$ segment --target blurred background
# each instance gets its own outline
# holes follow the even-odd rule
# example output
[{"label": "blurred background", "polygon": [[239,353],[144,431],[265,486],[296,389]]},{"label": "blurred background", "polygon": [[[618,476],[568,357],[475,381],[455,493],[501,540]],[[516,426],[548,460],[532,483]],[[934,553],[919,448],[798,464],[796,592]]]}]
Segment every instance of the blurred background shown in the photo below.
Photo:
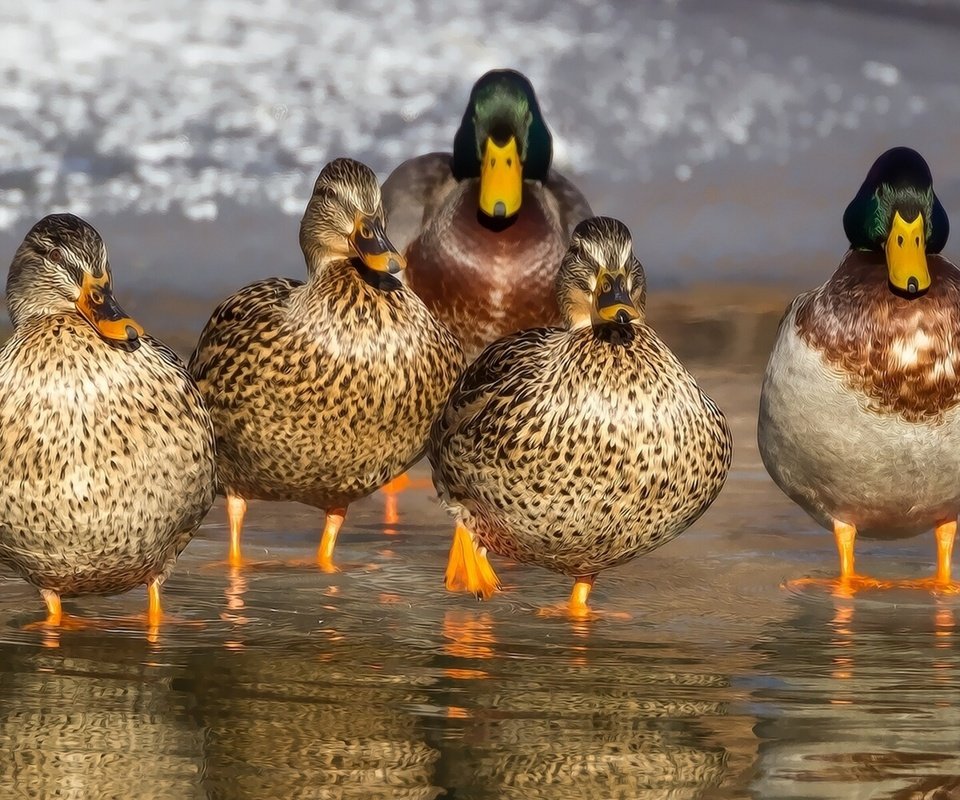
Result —
[{"label": "blurred background", "polygon": [[51,211],[68,209],[92,221],[108,241],[120,296],[160,334],[198,333],[210,302],[184,306],[184,298],[208,301],[261,276],[303,274],[296,230],[314,179],[325,161],[342,154],[364,159],[384,178],[402,160],[431,150],[449,150],[473,80],[492,67],[514,66],[531,77],[555,137],[556,165],[582,185],[597,212],[620,217],[631,226],[654,293],[705,284],[738,290],[731,295],[740,304],[744,285],[804,288],[820,282],[832,271],[846,247],[839,218],[876,155],[889,146],[909,143],[927,157],[947,211],[960,209],[960,82],[956,81],[960,4],[954,0],[791,2],[787,0],[674,0],[670,2],[460,0],[454,14],[446,3],[400,0],[387,7],[377,1],[238,0],[234,2],[74,0],[69,4],[45,1],[4,5],[0,14],[0,254],[7,260],[34,220]]}]

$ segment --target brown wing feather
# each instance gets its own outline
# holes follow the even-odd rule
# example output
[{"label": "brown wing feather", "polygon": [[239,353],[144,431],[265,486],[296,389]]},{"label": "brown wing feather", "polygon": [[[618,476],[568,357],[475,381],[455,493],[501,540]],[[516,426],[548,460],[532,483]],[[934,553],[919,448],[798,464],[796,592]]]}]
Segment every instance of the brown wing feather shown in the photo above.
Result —
[{"label": "brown wing feather", "polygon": [[382,199],[387,221],[387,233],[391,241],[401,252],[405,252],[410,243],[419,233],[425,220],[448,191],[457,185],[450,168],[451,154],[436,152],[407,160],[394,170],[382,186]]}]

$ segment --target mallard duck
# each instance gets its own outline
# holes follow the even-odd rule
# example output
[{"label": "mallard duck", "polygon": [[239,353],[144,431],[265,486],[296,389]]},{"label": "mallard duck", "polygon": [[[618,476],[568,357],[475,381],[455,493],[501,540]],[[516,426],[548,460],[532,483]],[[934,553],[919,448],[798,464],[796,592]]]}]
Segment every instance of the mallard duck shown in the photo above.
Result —
[{"label": "mallard duck", "polygon": [[61,623],[61,597],[122,593],[144,583],[149,589],[149,621],[160,621],[160,587],[214,501],[215,468],[213,430],[198,389],[180,359],[123,312],[112,294],[112,276],[104,243],[94,227],[72,214],[53,214],[34,224],[15,254],[7,281],[7,302],[14,332],[0,352],[0,455],[0,559],[41,590],[51,626]]},{"label": "mallard duck", "polygon": [[729,469],[733,443],[724,415],[645,321],[646,280],[625,224],[600,216],[581,222],[575,229],[557,278],[557,301],[564,317],[564,327],[534,328],[502,338],[486,348],[460,378],[433,429],[429,454],[438,493],[458,522],[445,580],[449,590],[465,589],[485,598],[496,590],[498,582],[485,551],[550,569],[576,578],[568,609],[575,614],[586,613],[588,596],[596,574],[668,542],[690,526],[717,497]]},{"label": "mallard duck", "polygon": [[216,432],[221,490],[226,496],[231,539],[230,563],[241,564],[239,540],[248,499],[297,501],[325,510],[326,521],[317,558],[320,568],[333,571],[333,548],[348,505],[396,478],[423,455],[431,426],[463,365],[463,350],[453,334],[434,318],[413,291],[397,277],[406,262],[386,237],[379,185],[372,170],[357,161],[341,158],[328,163],[320,173],[300,225],[300,241],[307,267],[307,282],[274,277],[246,286],[220,304],[204,329],[189,365],[210,408]]},{"label": "mallard duck", "polygon": [[760,405],[758,435],[761,456],[768,472],[781,489],[823,526],[833,530],[840,556],[840,583],[848,590],[879,584],[854,572],[854,542],[857,534],[884,538],[912,536],[934,527],[938,544],[937,576],[922,585],[951,589],[951,555],[960,500],[960,271],[940,254],[950,229],[945,211],[935,193],[929,166],[916,151],[901,146],[883,153],[872,166],[861,188],[844,213],[843,225],[851,247],[832,276],[820,287],[797,297],[787,310],[765,372]]},{"label": "mallard duck", "polygon": [[453,153],[431,153],[404,162],[388,178],[383,188],[391,239],[405,252],[409,267],[408,280],[430,309],[459,336],[470,358],[476,355],[483,346],[502,336],[524,328],[560,322],[554,294],[555,274],[575,224],[593,214],[581,191],[551,167],[552,139],[529,79],[514,70],[494,70],[481,77],[473,87],[463,119],[454,139]]}]

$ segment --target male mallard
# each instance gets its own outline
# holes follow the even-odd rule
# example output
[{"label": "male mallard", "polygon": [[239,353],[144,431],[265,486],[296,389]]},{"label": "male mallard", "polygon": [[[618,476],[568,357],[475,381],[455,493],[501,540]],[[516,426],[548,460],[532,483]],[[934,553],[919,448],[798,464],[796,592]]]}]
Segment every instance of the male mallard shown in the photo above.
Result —
[{"label": "male mallard", "polygon": [[461,125],[454,138],[453,153],[431,153],[404,162],[389,176],[383,188],[391,239],[406,252],[410,283],[430,309],[458,335],[471,357],[491,341],[516,330],[560,321],[554,293],[555,273],[575,224],[593,213],[585,199],[572,183],[551,168],[552,140],[528,78],[512,70],[494,70],[484,75],[474,85]]},{"label": "male mallard", "polygon": [[723,414],[645,321],[646,282],[643,268],[633,254],[630,233],[620,221],[594,217],[578,224],[558,274],[557,297],[565,327],[537,328],[513,334],[491,344],[463,374],[432,431],[430,452],[434,481],[442,500],[456,516],[457,528],[447,571],[447,589],[463,588],[485,597],[497,589],[497,579],[487,560],[485,550],[575,577],[570,609],[582,614],[596,574],[670,541],[694,522],[718,496],[730,466],[732,439]]},{"label": "male mallard", "polygon": [[0,559],[40,589],[47,606],[49,624],[60,624],[62,596],[121,593],[143,583],[149,587],[149,620],[155,625],[160,615],[159,588],[213,503],[215,478],[213,430],[197,387],[178,356],[125,315],[112,296],[112,278],[105,245],[94,227],[69,213],[46,216],[31,229],[13,258],[7,284],[7,303],[15,332],[0,350],[0,508]]},{"label": "male mallard", "polygon": [[833,528],[840,556],[841,582],[847,589],[878,584],[854,573],[854,539],[858,533],[879,538],[907,537],[935,526],[938,545],[937,577],[921,584],[950,589],[951,554],[960,502],[960,271],[939,253],[946,243],[949,227],[947,216],[934,192],[930,170],[923,158],[911,149],[899,146],[880,155],[844,215],[844,228],[851,247],[832,277],[816,290],[801,295],[788,307],[766,370],[761,397],[758,436],[763,463],[778,486],[825,528]]},{"label": "male mallard", "polygon": [[226,495],[231,538],[230,563],[240,564],[239,540],[247,499],[293,500],[326,510],[326,522],[318,555],[320,568],[331,570],[334,545],[348,504],[370,494],[403,472],[422,456],[432,424],[463,365],[463,352],[455,337],[431,315],[419,298],[396,277],[405,263],[386,237],[379,184],[370,168],[350,159],[336,159],[322,169],[300,225],[300,243],[307,263],[307,282],[272,277],[239,290],[217,307],[202,333],[189,365],[209,406],[217,433],[220,487]]}]

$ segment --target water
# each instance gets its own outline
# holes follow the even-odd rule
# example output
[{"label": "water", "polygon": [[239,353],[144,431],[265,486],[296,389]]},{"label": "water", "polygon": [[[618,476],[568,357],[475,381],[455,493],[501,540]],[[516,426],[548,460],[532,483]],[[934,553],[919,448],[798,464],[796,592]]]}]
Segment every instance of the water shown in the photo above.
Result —
[{"label": "water", "polygon": [[[218,503],[164,590],[169,622],[152,632],[138,618],[146,599],[137,592],[117,598],[85,598],[66,606],[99,627],[56,633],[22,629],[43,616],[35,590],[10,576],[0,580],[0,773],[11,777],[0,797],[118,797],[197,798],[501,797],[722,798],[915,798],[940,786],[957,786],[960,679],[956,620],[959,600],[906,591],[869,593],[843,600],[818,589],[790,590],[781,584],[796,577],[832,575],[836,566],[832,540],[774,488],[763,472],[753,439],[759,378],[756,368],[708,367],[690,351],[703,384],[729,412],[738,445],[726,492],[696,525],[672,544],[599,577],[593,600],[598,611],[623,612],[580,622],[536,613],[564,600],[571,586],[564,577],[495,560],[506,590],[487,603],[445,593],[441,580],[452,527],[428,487],[428,471],[420,464],[394,508],[381,493],[351,507],[337,553],[342,572],[325,576],[305,565],[317,544],[321,517],[309,508],[279,504],[252,504],[243,546],[254,566],[239,572],[225,568],[226,534],[222,503]],[[933,569],[933,535],[900,542],[861,542],[858,565],[869,574],[918,578]],[[694,328],[665,326],[677,347],[697,340]]]}]

